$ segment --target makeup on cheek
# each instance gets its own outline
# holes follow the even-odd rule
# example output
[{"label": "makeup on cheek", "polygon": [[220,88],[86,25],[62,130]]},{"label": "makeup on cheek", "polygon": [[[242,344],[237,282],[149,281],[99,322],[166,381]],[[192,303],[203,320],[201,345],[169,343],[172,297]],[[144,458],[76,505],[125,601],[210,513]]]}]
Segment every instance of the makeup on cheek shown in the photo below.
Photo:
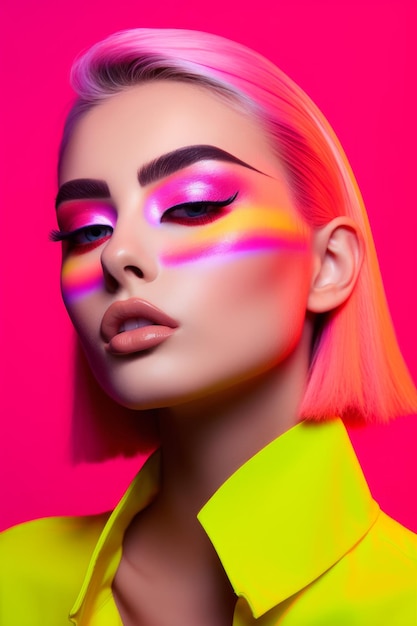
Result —
[{"label": "makeup on cheek", "polygon": [[87,296],[99,289],[103,287],[104,281],[102,268],[99,260],[95,258],[93,262],[86,263],[82,257],[76,256],[72,256],[63,261],[61,273],[61,286],[63,298],[66,303],[70,303]]},{"label": "makeup on cheek", "polygon": [[222,219],[197,230],[191,228],[181,243],[176,243],[168,250],[162,254],[162,262],[167,266],[171,266],[200,261],[210,258],[217,258],[273,251],[301,251],[307,249],[309,239],[307,229],[302,227],[300,220],[287,209],[281,210],[276,207],[252,206],[242,206],[226,215]]}]

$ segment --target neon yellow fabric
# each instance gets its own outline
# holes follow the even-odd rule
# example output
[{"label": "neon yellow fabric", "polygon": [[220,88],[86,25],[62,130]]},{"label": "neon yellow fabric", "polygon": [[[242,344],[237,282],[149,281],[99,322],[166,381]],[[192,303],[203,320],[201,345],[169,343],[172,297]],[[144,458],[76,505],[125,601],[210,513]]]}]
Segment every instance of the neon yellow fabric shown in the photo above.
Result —
[{"label": "neon yellow fabric", "polygon": [[[232,626],[415,626],[417,622],[417,544],[415,535],[382,513],[371,496],[342,423],[336,420],[319,425],[301,423],[267,446],[230,477],[199,513],[199,520],[213,543],[238,597]],[[121,626],[121,621],[111,593],[111,584],[120,560],[123,534],[134,515],[151,501],[158,489],[159,455],[155,454],[148,460],[109,519],[106,515],[80,518],[54,518],[23,524],[3,534],[0,540],[0,626],[59,626],[68,624],[68,612],[77,626]]]}]

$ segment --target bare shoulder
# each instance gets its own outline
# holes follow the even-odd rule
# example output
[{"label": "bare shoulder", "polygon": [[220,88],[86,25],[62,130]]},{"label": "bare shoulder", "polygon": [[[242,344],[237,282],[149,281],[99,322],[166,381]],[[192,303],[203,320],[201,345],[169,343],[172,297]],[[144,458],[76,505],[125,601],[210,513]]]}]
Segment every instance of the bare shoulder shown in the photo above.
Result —
[{"label": "bare shoulder", "polygon": [[7,626],[14,624],[49,625],[68,624],[68,613],[80,590],[92,553],[109,515],[109,513],[91,516],[46,518],[20,524],[0,534],[0,624]]}]

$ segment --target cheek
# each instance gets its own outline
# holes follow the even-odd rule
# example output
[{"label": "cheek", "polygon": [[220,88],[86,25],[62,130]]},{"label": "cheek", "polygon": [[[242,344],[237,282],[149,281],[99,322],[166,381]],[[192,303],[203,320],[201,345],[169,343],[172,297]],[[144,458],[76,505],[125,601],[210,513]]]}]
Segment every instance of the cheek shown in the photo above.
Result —
[{"label": "cheek", "polygon": [[187,269],[187,281],[183,281],[189,288],[180,289],[183,313],[186,313],[187,327],[185,335],[190,338],[191,354],[199,353],[204,360],[213,354],[215,362],[229,363],[232,370],[240,362],[243,368],[251,363],[256,367],[279,360],[289,353],[300,338],[304,324],[311,271],[310,255],[303,253],[266,253],[248,256],[220,264],[212,261]]},{"label": "cheek", "polygon": [[[191,229],[187,236],[163,255],[162,262],[173,271],[183,272],[187,280],[179,281],[183,295],[182,302],[188,302],[188,308],[197,312],[190,324],[195,324],[196,341],[203,352],[203,342],[207,345],[223,345],[229,360],[236,354],[245,361],[250,353],[262,359],[290,351],[300,335],[304,324],[311,271],[311,238],[309,229],[302,224],[294,211],[280,210],[273,206],[243,206],[220,220],[200,230]],[[205,330],[199,335],[198,328]]]},{"label": "cheek", "polygon": [[81,299],[92,294],[103,287],[103,274],[101,265],[98,257],[95,253],[94,255],[86,255],[70,256],[63,261],[61,273],[61,286],[63,298],[66,305],[69,306]]},{"label": "cheek", "polygon": [[255,332],[261,335],[265,329],[265,335],[270,334],[285,338],[285,330],[289,336],[296,327],[299,328],[305,316],[306,305],[310,272],[310,265],[307,253],[289,252],[259,254],[249,259],[244,259],[230,276],[223,290],[223,302],[227,302],[230,310],[236,309],[236,320],[241,318],[246,325],[247,330],[252,325]]},{"label": "cheek", "polygon": [[305,319],[310,270],[308,261],[305,255],[300,253],[286,254],[271,254],[267,253],[240,268],[239,274],[223,289],[223,298],[224,310],[228,309],[231,342],[227,349],[235,354],[235,358],[243,363],[247,362],[249,368],[259,371],[282,362],[297,346],[302,336]]}]

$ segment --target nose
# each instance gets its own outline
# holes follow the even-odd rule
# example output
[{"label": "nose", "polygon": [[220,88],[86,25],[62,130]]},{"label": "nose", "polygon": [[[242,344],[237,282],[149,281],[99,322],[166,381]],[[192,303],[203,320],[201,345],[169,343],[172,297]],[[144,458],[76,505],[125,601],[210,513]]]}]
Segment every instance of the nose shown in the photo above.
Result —
[{"label": "nose", "polygon": [[110,238],[104,247],[101,256],[101,261],[106,288],[109,292],[113,293],[121,289],[129,290],[130,287],[134,287],[137,281],[148,282],[154,281],[158,274],[157,252],[150,236],[146,234],[146,230],[135,224],[134,226],[128,221],[124,224],[118,221]]}]

